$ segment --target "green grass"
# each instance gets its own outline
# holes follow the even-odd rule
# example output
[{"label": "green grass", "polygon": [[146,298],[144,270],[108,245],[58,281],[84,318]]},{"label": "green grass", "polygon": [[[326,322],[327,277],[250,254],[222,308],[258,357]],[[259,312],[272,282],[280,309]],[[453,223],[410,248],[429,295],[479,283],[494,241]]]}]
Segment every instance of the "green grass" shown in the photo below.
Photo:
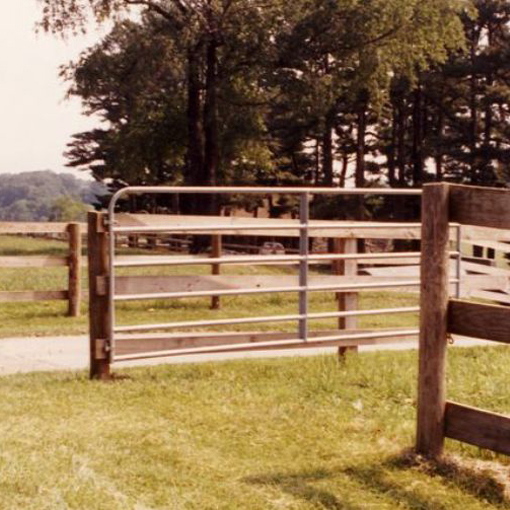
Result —
[{"label": "green grass", "polygon": [[[89,382],[84,373],[31,374],[2,377],[0,388],[0,509],[66,509],[113,510],[170,509],[329,510],[402,509],[433,510],[510,508],[503,498],[503,487],[483,466],[499,466],[500,470],[508,470],[508,459],[449,440],[447,450],[463,459],[460,463],[433,465],[415,461],[405,453],[414,443],[416,352],[349,355],[343,364],[330,356],[153,367],[122,371],[129,378],[110,383]],[[506,348],[452,349],[449,364],[449,396],[460,402],[502,412],[510,412],[510,395],[507,390],[507,371],[510,355]]]},{"label": "green grass", "polygon": [[[117,306],[117,319],[119,324],[150,323],[251,316],[296,314],[298,310],[297,296],[289,294],[223,297],[221,310],[213,311],[209,309],[210,298],[150,301],[122,303]],[[0,303],[0,337],[63,335],[86,334],[88,330],[87,303],[83,305],[81,318],[66,318],[67,303],[63,301],[23,303]],[[19,269],[0,269],[0,291],[29,290],[64,290],[67,286],[67,268],[55,268]],[[0,255],[66,255],[66,246],[65,242],[10,236],[0,236]],[[417,295],[391,292],[360,293],[360,308],[415,306],[417,302]],[[411,327],[417,324],[416,314],[393,316],[376,316],[358,319],[360,328],[396,327]],[[171,274],[210,274],[210,266],[195,266],[189,267],[162,267],[123,269],[118,274],[166,275]],[[297,274],[296,269],[289,267],[249,266],[225,266],[222,270],[224,274],[269,275]],[[310,302],[310,312],[334,311],[337,307],[333,293],[313,293]],[[222,330],[295,331],[295,323],[268,323],[259,325],[251,324],[233,327],[221,327]],[[310,322],[313,329],[335,329],[335,319]],[[83,274],[83,289],[87,288],[87,277]],[[136,249],[128,253],[148,253]]]}]

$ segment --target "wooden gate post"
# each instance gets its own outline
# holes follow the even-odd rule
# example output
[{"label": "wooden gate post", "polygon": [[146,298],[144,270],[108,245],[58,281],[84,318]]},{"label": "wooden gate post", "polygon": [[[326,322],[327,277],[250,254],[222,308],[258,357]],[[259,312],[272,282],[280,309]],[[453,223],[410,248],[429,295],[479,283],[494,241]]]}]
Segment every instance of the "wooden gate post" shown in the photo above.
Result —
[{"label": "wooden gate post", "polygon": [[109,332],[108,303],[108,292],[98,292],[98,277],[108,275],[108,248],[107,233],[104,225],[105,215],[97,212],[88,212],[88,254],[89,288],[89,314],[90,336],[90,379],[106,380],[110,378],[110,363],[109,354],[106,350],[107,340]]},{"label": "wooden gate post", "polygon": [[[211,257],[216,258],[220,258],[222,253],[222,237],[219,233],[212,236]],[[220,296],[213,296],[211,300],[211,309],[216,310],[220,309]],[[221,269],[221,264],[212,264],[212,275],[220,275]]]},{"label": "wooden gate post", "polygon": [[[354,292],[338,292],[336,295],[338,303],[338,312],[358,310],[358,293]],[[357,260],[335,260],[332,265],[334,274],[344,276],[356,276],[358,267]],[[333,238],[334,253],[341,254],[348,254],[357,253],[357,240],[345,238]],[[338,329],[357,329],[357,317],[340,317],[338,320]],[[354,346],[352,347],[338,347],[338,356],[343,357],[348,351],[357,352],[359,347]]]},{"label": "wooden gate post", "polygon": [[79,223],[70,223],[67,227],[69,243],[68,278],[68,315],[72,317],[80,317],[81,300],[81,290],[82,250],[81,227]]},{"label": "wooden gate post", "polygon": [[448,283],[449,271],[449,184],[439,183],[425,185],[423,189],[422,205],[421,278],[419,359],[418,412],[416,449],[418,453],[433,458],[439,457],[443,452],[445,432],[445,372],[447,341],[447,316],[449,287]]}]

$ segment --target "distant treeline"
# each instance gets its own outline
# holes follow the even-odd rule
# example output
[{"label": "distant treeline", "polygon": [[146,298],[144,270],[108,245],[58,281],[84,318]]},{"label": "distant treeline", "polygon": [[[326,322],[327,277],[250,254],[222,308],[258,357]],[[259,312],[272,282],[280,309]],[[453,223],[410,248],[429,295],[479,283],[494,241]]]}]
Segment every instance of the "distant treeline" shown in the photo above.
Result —
[{"label": "distant treeline", "polygon": [[3,174],[0,179],[0,220],[5,221],[70,221],[82,219],[89,208],[98,202],[98,197],[105,194],[105,188],[100,184],[79,179],[67,174],[60,174],[50,171],[35,171],[18,174]]}]

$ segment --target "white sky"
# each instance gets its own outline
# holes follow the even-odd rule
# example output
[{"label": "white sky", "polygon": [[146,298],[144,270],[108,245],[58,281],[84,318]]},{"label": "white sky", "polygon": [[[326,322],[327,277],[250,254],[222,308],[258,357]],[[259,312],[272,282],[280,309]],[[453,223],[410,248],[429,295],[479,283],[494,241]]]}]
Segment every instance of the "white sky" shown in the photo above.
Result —
[{"label": "white sky", "polygon": [[[72,60],[84,49],[100,39],[97,32],[65,42],[51,35],[42,33],[36,34],[34,28],[40,16],[40,7],[35,0],[2,0],[2,14],[0,18],[0,173],[12,173],[47,169],[58,171],[65,171],[65,159],[62,154],[72,134],[86,130],[98,124],[97,120],[82,116],[79,100],[65,100],[66,86],[57,75],[59,66]],[[79,177],[84,177],[83,172],[72,172]]]}]

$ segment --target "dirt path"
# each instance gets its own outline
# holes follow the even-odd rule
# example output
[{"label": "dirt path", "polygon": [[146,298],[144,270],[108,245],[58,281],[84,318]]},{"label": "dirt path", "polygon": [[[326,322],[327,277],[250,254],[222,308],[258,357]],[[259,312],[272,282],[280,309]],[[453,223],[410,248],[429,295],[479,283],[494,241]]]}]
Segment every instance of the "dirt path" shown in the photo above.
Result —
[{"label": "dirt path", "polygon": [[[88,368],[88,336],[74,336],[72,337],[52,337],[0,339],[0,375],[41,371],[64,370],[79,370]],[[247,352],[223,354],[206,354],[191,356],[182,356],[164,359],[144,360],[119,364],[119,366],[132,366],[153,365],[165,363],[185,363],[232,359],[293,356],[309,356],[335,352],[335,348],[288,350],[264,352]],[[402,342],[391,345],[362,346],[360,352],[368,352],[376,350],[402,350],[413,349],[417,348],[417,342]],[[489,344],[487,342],[462,338],[457,338],[455,345],[463,347]]]}]

